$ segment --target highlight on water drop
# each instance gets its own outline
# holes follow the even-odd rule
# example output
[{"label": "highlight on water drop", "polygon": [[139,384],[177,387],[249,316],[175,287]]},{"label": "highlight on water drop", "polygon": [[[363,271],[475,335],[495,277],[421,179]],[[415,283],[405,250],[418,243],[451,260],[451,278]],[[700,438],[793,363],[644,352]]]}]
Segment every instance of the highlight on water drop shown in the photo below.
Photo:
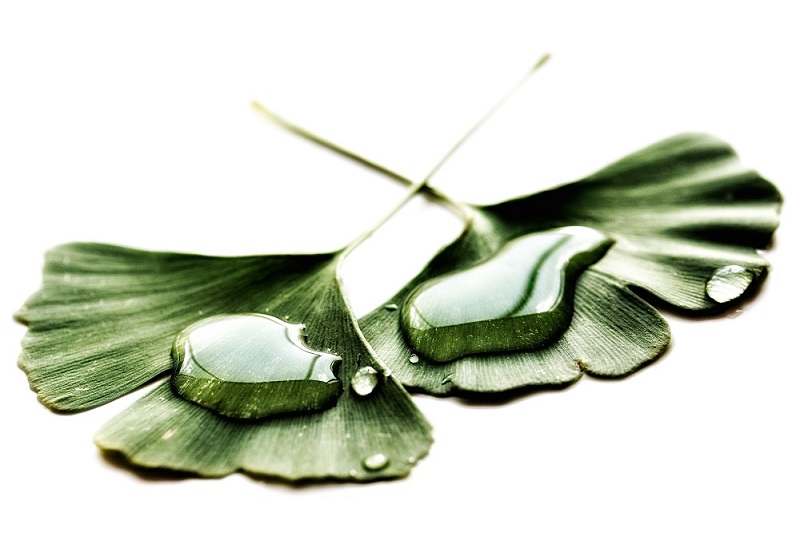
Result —
[{"label": "highlight on water drop", "polygon": [[390,460],[385,454],[381,453],[377,453],[367,457],[363,460],[362,465],[366,470],[373,471],[377,471],[381,470],[385,468],[390,464]]},{"label": "highlight on water drop", "polygon": [[377,370],[370,366],[365,366],[358,369],[353,376],[350,383],[352,389],[358,396],[365,397],[371,394],[375,390],[379,383],[379,379]]},{"label": "highlight on water drop", "polygon": [[713,300],[719,303],[727,303],[741,296],[750,286],[755,278],[755,273],[749,269],[739,265],[728,265],[719,268],[711,275],[706,284],[706,293]]},{"label": "highlight on water drop", "polygon": [[401,323],[406,339],[414,351],[437,363],[450,362],[466,355],[529,349],[552,342],[566,330],[572,318],[575,285],[580,274],[603,256],[614,241],[592,228],[571,226],[525,235],[510,241],[493,256],[479,264],[429,280],[411,292],[401,308]]},{"label": "highlight on water drop", "polygon": [[341,393],[341,383],[336,375],[342,358],[331,354],[312,350],[303,343],[303,325],[285,322],[273,316],[264,314],[237,314],[215,316],[198,321],[183,330],[175,339],[172,350],[173,364],[172,384],[175,391],[188,400],[232,418],[253,419],[280,414],[320,410],[332,407]]}]

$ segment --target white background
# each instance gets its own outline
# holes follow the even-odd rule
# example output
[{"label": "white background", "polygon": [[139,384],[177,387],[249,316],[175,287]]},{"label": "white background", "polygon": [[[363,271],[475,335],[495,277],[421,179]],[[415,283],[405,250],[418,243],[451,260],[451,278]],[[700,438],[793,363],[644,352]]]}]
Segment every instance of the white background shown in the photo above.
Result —
[{"label": "white background", "polygon": [[[181,529],[271,530],[317,526],[329,530],[368,531],[439,527],[496,531],[513,525],[543,531],[798,531],[798,416],[797,282],[799,102],[797,14],[786,3],[680,2],[649,3],[591,2],[394,3],[276,3],[128,2],[72,2],[3,2],[0,6],[0,218],[4,244],[0,315],[3,472],[1,530],[130,531]],[[452,399],[414,397],[435,428],[434,448],[407,479],[363,485],[290,486],[234,475],[218,480],[149,478],[104,460],[92,443],[92,434],[136,395],[79,415],[54,415],[38,403],[15,363],[24,329],[9,317],[39,285],[43,252],[62,241],[91,240],[155,249],[227,254],[328,250],[342,246],[381,217],[403,194],[397,185],[272,126],[250,108],[254,98],[294,121],[413,179],[422,177],[461,135],[545,51],[554,58],[440,173],[432,184],[458,198],[487,203],[578,178],[643,145],[683,131],[708,131],[734,144],[744,161],[778,184],[786,198],[782,225],[768,257],[775,267],[755,301],[716,319],[688,320],[669,314],[674,344],[664,359],[624,381],[584,380],[565,391],[534,394],[503,405],[475,405]],[[455,219],[433,206],[415,205],[372,246],[353,258],[347,279],[354,303],[362,313],[384,299],[459,229]]]}]

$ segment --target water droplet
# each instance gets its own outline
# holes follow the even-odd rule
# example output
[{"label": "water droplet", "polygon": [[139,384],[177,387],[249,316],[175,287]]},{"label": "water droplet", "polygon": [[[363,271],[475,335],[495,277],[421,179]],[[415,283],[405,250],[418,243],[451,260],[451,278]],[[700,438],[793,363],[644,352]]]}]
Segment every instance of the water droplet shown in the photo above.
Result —
[{"label": "water droplet", "polygon": [[384,306],[384,309],[390,311],[395,311],[399,308],[398,307],[397,305],[393,303],[389,303]]},{"label": "water droplet", "polygon": [[737,298],[743,294],[751,284],[755,277],[753,271],[738,265],[729,265],[717,269],[708,280],[706,284],[706,294],[713,300],[719,303],[727,303]]},{"label": "water droplet", "polygon": [[172,351],[174,367],[172,381],[174,389],[185,398],[229,417],[251,419],[283,413],[325,409],[334,405],[342,389],[336,374],[341,358],[312,350],[302,343],[300,325],[288,323],[269,315],[257,314],[215,316],[198,321],[181,332],[174,342]]},{"label": "water droplet", "polygon": [[404,303],[401,318],[407,340],[415,351],[436,362],[449,362],[466,355],[533,348],[552,342],[568,327],[572,316],[574,288],[580,273],[603,256],[613,241],[591,228],[573,226],[527,235],[511,240],[492,257],[472,267],[432,279],[416,288]]},{"label": "water droplet", "polygon": [[351,388],[356,394],[363,397],[369,395],[374,391],[378,384],[378,373],[372,366],[366,366],[357,370],[352,379],[351,380]]},{"label": "water droplet", "polygon": [[410,355],[408,361],[412,364],[418,364],[420,359],[419,360],[419,356],[415,354],[411,354],[413,355]]},{"label": "water droplet", "polygon": [[743,314],[743,309],[733,309],[728,312],[725,316],[730,319],[735,319],[739,317]]},{"label": "water droplet", "polygon": [[454,374],[451,373],[444,376],[441,381],[441,385],[447,385],[453,382]]},{"label": "water droplet", "polygon": [[365,469],[371,471],[377,471],[381,470],[385,468],[389,465],[390,461],[388,457],[382,453],[378,453],[369,456],[364,459],[362,463]]}]

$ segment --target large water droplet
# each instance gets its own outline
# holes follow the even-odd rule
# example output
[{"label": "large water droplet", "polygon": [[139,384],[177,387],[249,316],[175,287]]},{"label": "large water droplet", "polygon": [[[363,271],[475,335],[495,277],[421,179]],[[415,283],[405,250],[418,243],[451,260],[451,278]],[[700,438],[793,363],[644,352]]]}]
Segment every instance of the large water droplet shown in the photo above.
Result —
[{"label": "large water droplet", "polygon": [[706,284],[706,293],[710,298],[719,303],[727,303],[741,296],[753,282],[755,276],[753,271],[738,265],[729,265],[717,269],[708,280]]},{"label": "large water droplet", "polygon": [[378,384],[378,373],[372,366],[366,366],[357,370],[351,380],[351,388],[358,396],[367,396],[374,391]]},{"label": "large water droplet", "polygon": [[285,413],[325,409],[334,405],[342,389],[336,375],[341,358],[330,354],[314,351],[302,344],[302,325],[288,323],[269,315],[257,314],[222,315],[201,320],[188,327],[177,336],[172,351],[174,366],[172,381],[175,390],[185,398],[229,417],[250,419]]},{"label": "large water droplet", "polygon": [[592,229],[583,227],[566,227],[523,236],[508,242],[496,255],[475,266],[430,280],[414,290],[403,304],[402,323],[407,339],[414,350],[436,362],[447,362],[471,354],[527,349],[553,342],[568,326],[573,312],[574,286],[580,273],[603,256],[612,243],[608,237]]},{"label": "large water droplet", "polygon": [[375,471],[381,470],[387,467],[390,461],[388,457],[382,453],[378,453],[369,456],[364,459],[362,463],[366,470]]}]

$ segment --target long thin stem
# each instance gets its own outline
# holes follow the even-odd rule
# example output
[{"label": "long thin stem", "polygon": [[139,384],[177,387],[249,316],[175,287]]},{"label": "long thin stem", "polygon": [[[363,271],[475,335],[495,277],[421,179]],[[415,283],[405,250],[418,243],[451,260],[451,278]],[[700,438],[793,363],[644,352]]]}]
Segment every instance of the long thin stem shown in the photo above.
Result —
[{"label": "long thin stem", "polygon": [[[412,185],[412,180],[395,171],[323,138],[316,134],[286,119],[257,101],[253,101],[252,106],[266,118],[291,132],[363,165],[404,184]],[[501,107],[522,87],[532,74],[545,65],[550,58],[550,54],[544,54],[536,62],[512,88],[479,119],[451,148],[444,156],[423,179],[420,183],[425,186],[440,169],[490,117]],[[424,187],[415,188],[415,194]],[[404,198],[403,203],[409,200]],[[397,212],[393,209],[392,214]],[[382,219],[381,224],[386,221]]]},{"label": "long thin stem", "polygon": [[529,79],[531,75],[544,65],[550,58],[550,54],[544,54],[525,74],[509,92],[508,92],[483,115],[453,146],[445,155],[433,168],[423,180],[422,183],[426,185],[429,181],[441,168],[464,144],[488,119],[512,97],[525,83]]},{"label": "long thin stem", "polygon": [[411,183],[409,179],[392,170],[344,148],[313,133],[293,123],[256,101],[251,102],[253,108],[259,112],[266,118],[289,131],[313,143],[328,149],[360,164],[376,171],[390,178],[407,185]]},{"label": "long thin stem", "polygon": [[318,145],[322,146],[391,178],[411,186],[405,197],[376,224],[353,241],[346,247],[341,257],[345,257],[354,249],[370,237],[422,190],[427,189],[437,196],[444,198],[443,196],[428,188],[428,182],[483,124],[523,86],[530,76],[545,64],[550,58],[550,54],[544,54],[536,62],[514,86],[496,103],[458,140],[444,156],[420,182],[414,182],[401,174],[323,138],[291,122],[256,101],[252,102],[252,106],[264,116],[284,128]]}]

